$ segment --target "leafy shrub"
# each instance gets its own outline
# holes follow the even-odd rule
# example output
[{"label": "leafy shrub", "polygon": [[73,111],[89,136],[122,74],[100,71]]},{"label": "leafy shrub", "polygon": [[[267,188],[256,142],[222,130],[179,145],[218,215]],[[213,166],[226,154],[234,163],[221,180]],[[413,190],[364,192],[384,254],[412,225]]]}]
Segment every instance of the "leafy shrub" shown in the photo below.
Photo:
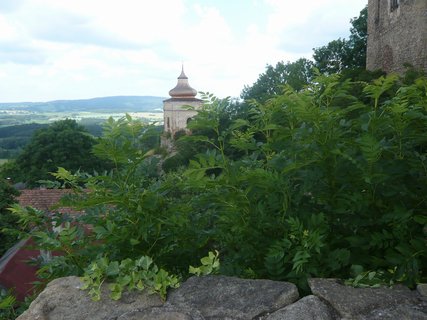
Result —
[{"label": "leafy shrub", "polygon": [[114,300],[120,299],[124,290],[137,290],[141,291],[147,289],[151,293],[157,292],[164,300],[166,296],[166,290],[170,287],[174,288],[179,287],[178,278],[170,275],[164,270],[157,267],[151,258],[144,256],[136,260],[126,259],[120,262],[116,261],[109,261],[108,258],[100,258],[90,264],[87,268],[85,274],[82,278],[84,285],[83,289],[90,289],[89,293],[94,301],[98,301],[101,297],[101,286],[103,282],[109,279],[113,281],[109,286],[111,293],[110,297]]},{"label": "leafy shrub", "polygon": [[15,230],[19,226],[18,221],[18,217],[12,214],[7,208],[17,201],[15,197],[19,195],[19,193],[16,189],[9,185],[9,183],[2,179],[0,181],[0,257],[11,247],[19,241],[18,234]]},{"label": "leafy shrub", "polygon": [[[188,167],[159,176],[148,175],[145,168],[152,153],[144,146],[142,138],[149,128],[130,118],[108,122],[103,136],[94,149],[96,154],[115,163],[114,169],[107,174],[87,176],[59,170],[55,177],[75,189],[76,195],[64,203],[87,212],[58,233],[39,230],[35,237],[47,250],[59,247],[70,249],[45,266],[55,276],[66,273],[82,275],[84,270],[91,262],[106,259],[110,261],[136,261],[142,256],[150,256],[161,269],[185,277],[189,266],[197,264],[204,252],[219,250],[222,257],[220,272],[224,274],[294,281],[304,290],[307,277],[331,277],[352,278],[354,283],[404,283],[411,286],[426,279],[427,169],[427,78],[420,78],[409,84],[401,84],[396,76],[381,77],[371,83],[355,82],[335,76],[318,75],[309,86],[297,92],[288,86],[284,92],[263,104],[253,102],[247,119],[237,119],[229,126],[223,126],[221,115],[230,102],[208,95],[204,107],[189,125],[193,133],[178,140],[197,145],[198,153],[188,158]],[[92,232],[84,234],[83,225],[91,225]],[[354,96],[354,92],[363,92],[364,97]],[[361,276],[353,274],[358,269]]]}]

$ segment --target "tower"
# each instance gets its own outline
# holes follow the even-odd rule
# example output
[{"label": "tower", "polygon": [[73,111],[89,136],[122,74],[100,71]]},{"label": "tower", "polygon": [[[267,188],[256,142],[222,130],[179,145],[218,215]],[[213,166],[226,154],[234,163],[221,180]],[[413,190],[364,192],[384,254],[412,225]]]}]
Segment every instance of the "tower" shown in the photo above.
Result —
[{"label": "tower", "polygon": [[427,0],[368,0],[368,35],[367,58],[367,70],[381,69],[388,73],[393,72],[401,73],[405,71],[404,64],[408,63],[419,69],[427,71]]},{"label": "tower", "polygon": [[[202,100],[196,98],[197,91],[190,86],[187,77],[184,72],[184,68],[182,66],[182,70],[175,87],[168,92],[171,98],[164,100],[164,104],[163,108],[164,112],[164,131],[171,134],[172,136],[178,131],[183,130],[187,130],[187,123],[197,114],[197,110],[202,104]],[[188,106],[194,107],[194,110],[189,110]]]}]

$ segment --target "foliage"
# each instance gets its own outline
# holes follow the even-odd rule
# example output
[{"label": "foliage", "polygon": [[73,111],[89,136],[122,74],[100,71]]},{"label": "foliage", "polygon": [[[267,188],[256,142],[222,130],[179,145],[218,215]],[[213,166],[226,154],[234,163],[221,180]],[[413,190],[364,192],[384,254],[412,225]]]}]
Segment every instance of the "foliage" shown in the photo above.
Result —
[{"label": "foliage", "polygon": [[287,84],[297,91],[301,90],[312,81],[315,76],[315,70],[323,74],[346,73],[347,77],[355,79],[359,77],[359,74],[365,74],[366,60],[367,36],[367,6],[361,11],[359,16],[352,19],[349,39],[337,39],[330,42],[326,45],[313,49],[313,61],[303,58],[298,59],[294,62],[278,62],[275,67],[267,64],[265,73],[260,74],[256,82],[250,86],[245,86],[242,92],[241,97],[246,100],[255,99],[259,102],[264,103],[269,99],[277,95],[281,95]]},{"label": "foliage", "polygon": [[[174,143],[177,150],[177,153],[165,159],[162,166],[163,170],[167,172],[175,171],[182,167],[187,167],[190,161],[196,154],[203,153],[214,144],[220,142],[215,138],[219,131],[226,131],[236,119],[248,118],[248,105],[234,101],[229,98],[219,99],[209,92],[205,93],[201,92],[201,96],[204,102],[203,109],[198,111],[198,122],[193,124],[188,124],[191,131],[191,136],[185,135],[180,132],[176,135]],[[223,151],[232,157],[236,156],[235,151],[230,149]],[[209,125],[205,127],[204,122],[209,123]],[[214,124],[215,128],[211,129]],[[223,139],[223,136],[218,139]]]},{"label": "foliage", "polygon": [[86,268],[84,276],[82,278],[84,285],[83,289],[90,289],[89,293],[93,300],[97,301],[101,299],[101,286],[107,279],[110,282],[109,287],[111,291],[110,297],[114,300],[120,299],[124,290],[137,290],[141,291],[146,289],[151,293],[158,293],[164,300],[166,297],[166,292],[168,287],[175,288],[179,286],[178,279],[176,276],[169,275],[167,271],[158,268],[150,257],[144,256],[134,261],[128,258],[123,260],[119,263],[118,261],[109,261],[107,257],[100,258],[93,262]]},{"label": "foliage", "polygon": [[195,274],[196,276],[207,275],[208,275],[219,272],[220,263],[219,258],[219,252],[217,251],[214,252],[210,251],[207,256],[202,258],[200,261],[202,265],[198,267],[189,266],[189,273],[191,274]]},{"label": "foliage", "polygon": [[[351,265],[358,264],[382,274],[386,278],[412,285],[426,276],[422,272],[426,253],[425,244],[425,174],[426,79],[419,79],[413,84],[396,88],[397,78],[393,76],[380,78],[369,85],[344,81],[337,76],[318,76],[306,90],[298,92],[288,87],[286,92],[263,105],[254,105],[251,121],[235,121],[234,130],[217,131],[218,121],[206,121],[217,117],[213,108],[210,117],[203,113],[193,121],[192,126],[201,125],[217,133],[213,138],[191,136],[187,139],[207,141],[211,150],[195,158],[183,174],[187,179],[179,188],[193,191],[192,211],[204,210],[213,218],[212,229],[200,231],[212,234],[210,241],[224,254],[223,273],[264,276],[295,281],[303,285],[308,276],[336,276],[349,277]],[[246,155],[236,162],[228,159],[225,150],[230,148],[245,150]],[[362,86],[370,104],[365,104],[350,93],[355,85]]]},{"label": "foliage", "polygon": [[15,197],[19,195],[19,192],[2,179],[0,182],[0,257],[12,246],[18,241],[18,235],[14,231],[18,226],[18,220],[16,216],[11,213],[6,209],[16,202]]},{"label": "foliage", "polygon": [[[385,280],[387,277],[384,271],[364,271],[363,267],[359,265],[352,265],[352,271],[354,278],[350,278],[345,281],[345,284],[350,285],[354,287],[374,287],[372,288],[383,286],[391,286],[394,284],[393,280],[388,280],[390,281]],[[391,273],[395,270],[390,270]]]},{"label": "foliage", "polygon": [[47,180],[50,176],[50,172],[55,172],[58,167],[65,167],[72,171],[79,170],[90,172],[94,170],[103,170],[109,166],[95,157],[92,153],[88,152],[95,143],[95,139],[87,133],[83,127],[79,125],[73,120],[62,120],[54,123],[48,127],[37,130],[32,137],[31,141],[27,144],[22,152],[11,165],[5,167],[2,171],[2,177],[11,177],[14,182],[25,182],[30,186],[36,186],[38,180]]},{"label": "foliage", "polygon": [[12,293],[0,288],[0,319],[9,320],[15,319],[17,315],[15,311],[16,301],[16,299]]},{"label": "foliage", "polygon": [[313,57],[315,62],[315,67],[319,69],[322,73],[326,73],[330,74],[340,72],[346,69],[365,69],[366,65],[367,32],[367,6],[361,11],[359,16],[351,20],[352,27],[350,30],[350,36],[348,40],[339,38],[328,43],[327,45],[314,49]]},{"label": "foliage", "polygon": [[[419,78],[411,83],[403,83],[395,76],[381,77],[370,83],[351,81],[340,76],[319,74],[305,88],[298,91],[287,85],[284,92],[263,103],[252,103],[247,119],[234,119],[228,127],[221,120],[223,111],[230,102],[207,93],[203,108],[189,125],[193,133],[178,140],[198,147],[186,166],[159,176],[150,170],[153,157],[143,137],[151,129],[129,117],[117,121],[111,120],[106,124],[104,134],[94,149],[97,154],[113,162],[116,167],[106,175],[84,175],[61,169],[56,173],[56,178],[75,190],[75,194],[63,203],[86,211],[69,224],[61,217],[55,218],[55,225],[62,228],[50,232],[39,229],[34,232],[37,242],[49,250],[64,248],[61,256],[53,257],[44,270],[54,276],[69,274],[81,275],[88,265],[92,265],[94,288],[105,278],[107,270],[128,261],[119,277],[126,277],[141,256],[149,256],[164,270],[185,277],[189,265],[196,265],[204,252],[212,252],[193,272],[201,274],[209,272],[216,263],[216,250],[221,252],[221,274],[294,281],[304,290],[308,277],[339,277],[350,280],[354,285],[374,285],[378,283],[402,283],[412,286],[426,279],[427,248],[426,244],[427,174],[427,78]],[[22,219],[42,226],[46,221],[33,214],[32,218]],[[91,232],[83,232],[86,225],[91,225]],[[125,284],[116,290],[117,294],[131,282]]]},{"label": "foliage", "polygon": [[23,302],[18,302],[14,294],[13,290],[7,290],[0,288],[0,320],[14,320],[22,313],[27,309],[35,297],[31,296],[27,296]]},{"label": "foliage", "polygon": [[21,152],[23,147],[30,141],[32,135],[36,130],[47,126],[45,125],[32,123],[30,124],[16,125],[12,125],[5,127],[0,127],[0,158],[4,158],[8,159],[15,158]]},{"label": "foliage", "polygon": [[39,257],[37,261],[31,263],[39,266],[37,273],[41,286],[53,279],[69,275],[82,275],[84,269],[96,255],[96,246],[89,246],[90,238],[85,236],[85,228],[79,225],[75,225],[73,218],[65,214],[55,213],[48,215],[45,212],[29,207],[24,208],[15,203],[10,209],[12,213],[19,217],[19,224],[26,230],[31,229],[30,233],[38,248],[48,253]]},{"label": "foliage", "polygon": [[309,83],[313,76],[313,64],[309,59],[301,58],[294,62],[278,62],[275,67],[267,65],[265,73],[262,73],[257,80],[252,86],[245,86],[242,92],[241,97],[246,100],[251,99],[256,99],[261,102],[264,102],[270,98],[283,92],[283,89],[286,84],[291,86],[296,90],[300,90]]}]

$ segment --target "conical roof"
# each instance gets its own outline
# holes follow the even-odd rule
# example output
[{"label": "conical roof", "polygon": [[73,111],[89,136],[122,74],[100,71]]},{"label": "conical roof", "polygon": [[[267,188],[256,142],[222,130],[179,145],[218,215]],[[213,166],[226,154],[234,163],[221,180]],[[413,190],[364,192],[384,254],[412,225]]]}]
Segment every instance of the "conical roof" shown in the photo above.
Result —
[{"label": "conical roof", "polygon": [[178,81],[176,86],[172,89],[169,91],[169,95],[173,98],[193,98],[197,95],[197,91],[190,86],[188,81],[188,77],[185,75],[183,67],[180,76],[178,77]]}]

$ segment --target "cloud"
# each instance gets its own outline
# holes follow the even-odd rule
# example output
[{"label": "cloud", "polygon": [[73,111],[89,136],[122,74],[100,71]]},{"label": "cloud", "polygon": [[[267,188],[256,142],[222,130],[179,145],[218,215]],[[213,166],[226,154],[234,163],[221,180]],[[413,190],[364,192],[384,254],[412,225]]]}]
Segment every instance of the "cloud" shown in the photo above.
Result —
[{"label": "cloud", "polygon": [[46,57],[43,52],[43,50],[33,43],[33,40],[27,36],[20,26],[10,15],[0,14],[0,64],[8,63],[27,64],[37,64],[45,62]]},{"label": "cloud", "polygon": [[16,11],[21,5],[24,1],[25,0],[1,0],[0,3],[0,13],[6,13]]},{"label": "cloud", "polygon": [[70,43],[102,46],[114,48],[133,49],[140,47],[136,42],[127,41],[117,35],[102,31],[89,17],[56,9],[51,9],[43,11],[38,11],[25,18],[25,28],[31,38],[39,40],[62,43]]},{"label": "cloud", "polygon": [[232,0],[172,0],[143,1],[139,0],[19,0],[19,5],[13,0],[0,0],[0,59],[2,84],[0,97],[9,100],[28,100],[42,100],[92,97],[105,95],[144,94],[164,96],[174,86],[183,60],[192,86],[199,90],[214,92],[219,96],[238,96],[244,85],[253,83],[265,69],[266,64],[275,64],[279,61],[293,61],[302,56],[310,57],[312,48],[348,34],[349,19],[357,14],[366,4],[366,0],[298,0]]},{"label": "cloud", "polygon": [[27,0],[27,11],[22,17],[30,33],[37,38],[54,42],[66,42],[96,45],[122,49],[137,49],[161,42],[173,36],[174,31],[180,26],[185,8],[182,1],[178,0],[170,1],[165,0],[149,1],[130,0],[112,1],[94,0],[88,1],[84,0]]},{"label": "cloud", "polygon": [[272,8],[273,12],[268,16],[268,32],[277,35],[280,39],[279,48],[283,50],[300,51],[304,51],[304,48],[313,48],[327,44],[330,41],[338,38],[347,36],[350,25],[350,19],[359,13],[368,2],[365,0],[354,0],[350,1],[334,0],[301,0],[297,1],[279,0],[265,0],[265,3]]},{"label": "cloud", "polygon": [[26,44],[8,41],[0,41],[0,64],[5,63],[30,64],[41,64],[46,61],[46,57],[39,49]]}]

